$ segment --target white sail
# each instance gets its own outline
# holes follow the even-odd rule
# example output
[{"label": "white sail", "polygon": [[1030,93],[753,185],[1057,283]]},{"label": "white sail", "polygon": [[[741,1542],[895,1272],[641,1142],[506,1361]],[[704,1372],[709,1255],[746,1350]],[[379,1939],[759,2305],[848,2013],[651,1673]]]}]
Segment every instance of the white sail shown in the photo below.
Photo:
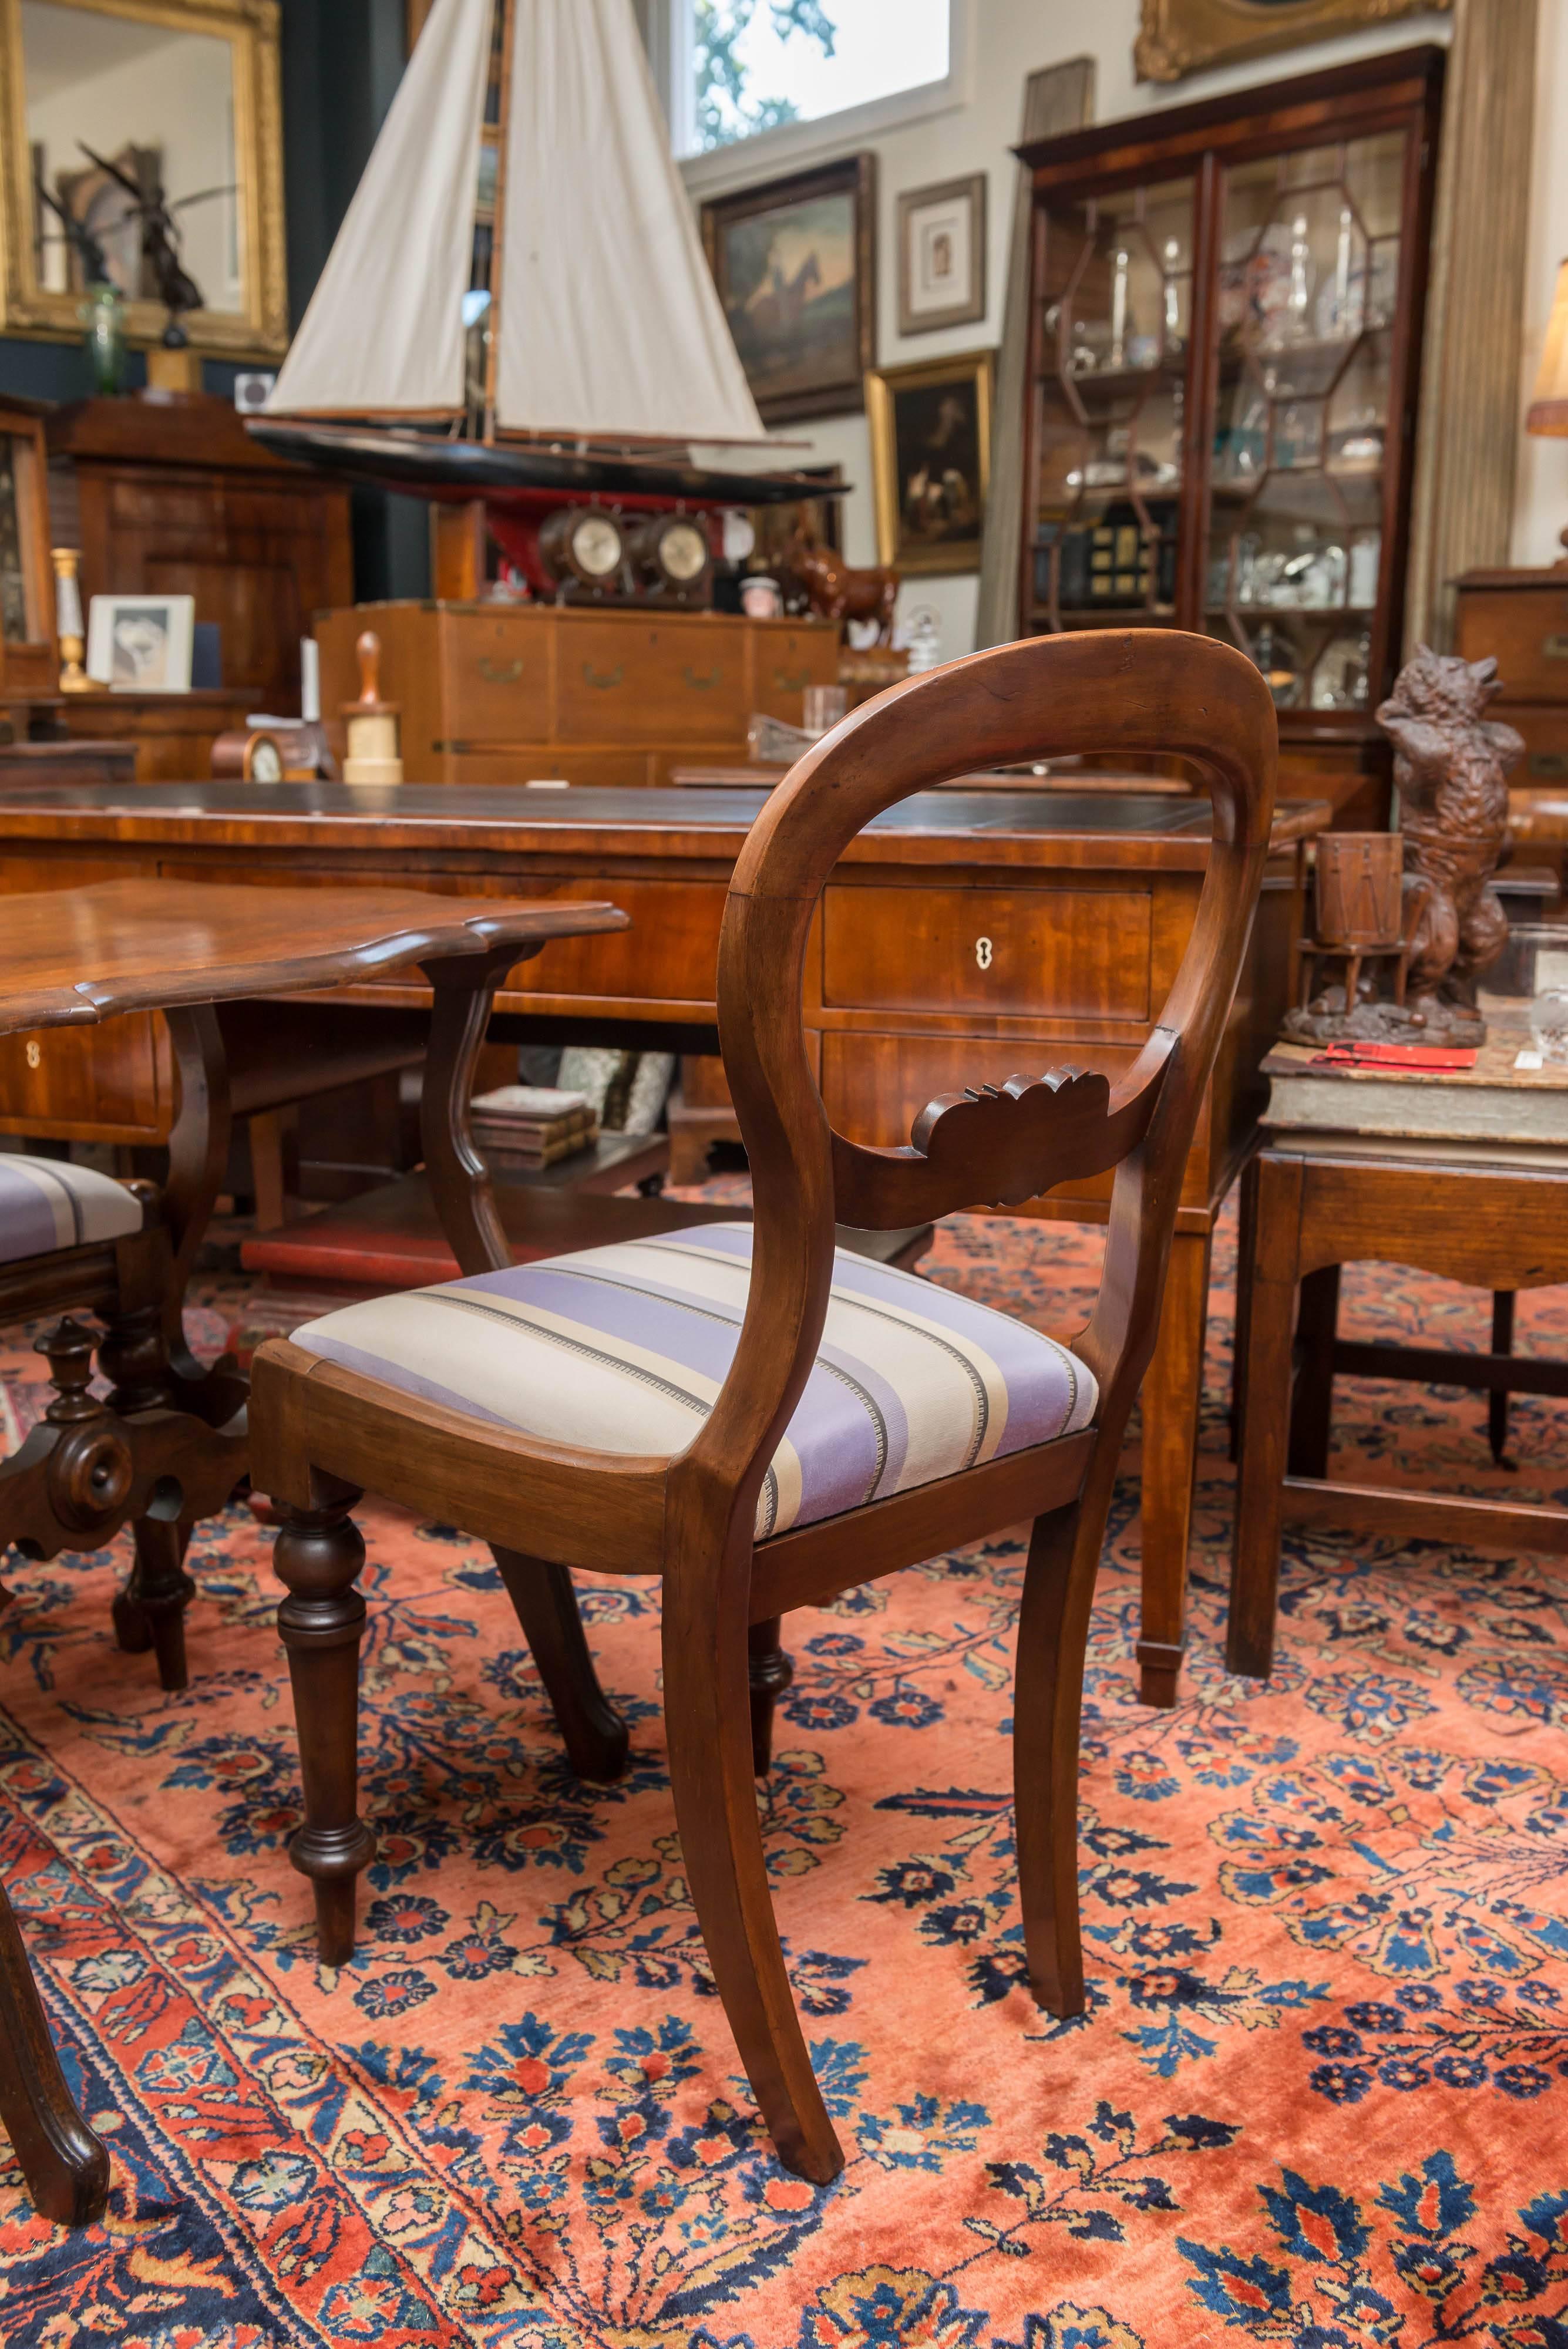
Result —
[{"label": "white sail", "polygon": [[680,441],[763,440],[765,435],[702,253],[628,0],[515,0],[503,228],[496,409],[499,429],[610,438],[655,436]]},{"label": "white sail", "polygon": [[492,0],[436,0],[267,405],[268,411],[301,415],[461,414],[464,399],[464,342],[461,309],[470,278],[478,181],[481,125],[491,36]]}]

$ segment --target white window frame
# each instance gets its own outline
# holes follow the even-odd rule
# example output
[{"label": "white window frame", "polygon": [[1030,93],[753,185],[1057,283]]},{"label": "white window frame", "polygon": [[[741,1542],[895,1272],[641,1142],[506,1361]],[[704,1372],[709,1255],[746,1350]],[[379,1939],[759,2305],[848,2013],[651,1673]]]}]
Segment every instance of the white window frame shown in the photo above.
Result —
[{"label": "white window frame", "polygon": [[971,98],[975,0],[950,0],[949,72],[940,79],[802,122],[790,123],[692,155],[681,152],[691,138],[695,109],[691,0],[640,0],[656,80],[669,119],[673,148],[687,191],[696,199],[788,172],[878,139],[898,127],[967,105]]}]

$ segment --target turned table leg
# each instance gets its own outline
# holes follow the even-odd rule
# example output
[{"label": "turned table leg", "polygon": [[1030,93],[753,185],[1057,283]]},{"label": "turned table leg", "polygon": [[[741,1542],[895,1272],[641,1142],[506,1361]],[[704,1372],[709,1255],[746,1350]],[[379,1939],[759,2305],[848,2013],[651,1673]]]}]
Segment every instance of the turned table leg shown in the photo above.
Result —
[{"label": "turned table leg", "polygon": [[794,1682],[794,1661],[779,1644],[783,1619],[777,1617],[750,1625],[748,1635],[748,1672],[753,1771],[757,1776],[765,1776],[771,1765],[774,1718],[776,1702]]},{"label": "turned table leg", "polygon": [[1185,1595],[1206,1332],[1210,1235],[1178,1233],[1173,1240],[1158,1340],[1143,1385],[1142,1552],[1142,1623],[1137,1649],[1142,1702],[1163,1708],[1175,1704],[1184,1643]]}]

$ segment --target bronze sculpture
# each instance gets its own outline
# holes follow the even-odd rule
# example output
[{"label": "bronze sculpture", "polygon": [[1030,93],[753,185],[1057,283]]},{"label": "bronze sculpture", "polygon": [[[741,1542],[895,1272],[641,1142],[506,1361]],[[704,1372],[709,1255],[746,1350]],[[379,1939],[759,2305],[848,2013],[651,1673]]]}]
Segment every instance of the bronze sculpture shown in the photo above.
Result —
[{"label": "bronze sculpture", "polygon": [[1296,1040],[1375,1040],[1454,1045],[1480,1044],[1487,1033],[1476,1006],[1476,983],[1497,962],[1508,941],[1508,920],[1490,880],[1507,846],[1508,773],[1524,750],[1516,730],[1482,715],[1500,688],[1493,658],[1474,663],[1420,646],[1376,715],[1393,744],[1405,854],[1404,928],[1407,957],[1403,1003],[1377,1000],[1373,978],[1362,979],[1348,1005],[1344,987],[1332,987],[1285,1019],[1286,1032]]}]

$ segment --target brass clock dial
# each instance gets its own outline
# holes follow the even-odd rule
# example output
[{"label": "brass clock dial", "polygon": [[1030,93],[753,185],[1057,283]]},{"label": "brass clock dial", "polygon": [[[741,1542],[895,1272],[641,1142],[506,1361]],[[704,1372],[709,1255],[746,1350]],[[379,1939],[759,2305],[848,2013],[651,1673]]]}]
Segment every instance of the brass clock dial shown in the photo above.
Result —
[{"label": "brass clock dial", "polygon": [[622,560],[623,543],[620,531],[613,520],[604,513],[589,512],[577,522],[570,533],[569,545],[574,564],[580,573],[595,582],[605,580],[614,574]]}]

